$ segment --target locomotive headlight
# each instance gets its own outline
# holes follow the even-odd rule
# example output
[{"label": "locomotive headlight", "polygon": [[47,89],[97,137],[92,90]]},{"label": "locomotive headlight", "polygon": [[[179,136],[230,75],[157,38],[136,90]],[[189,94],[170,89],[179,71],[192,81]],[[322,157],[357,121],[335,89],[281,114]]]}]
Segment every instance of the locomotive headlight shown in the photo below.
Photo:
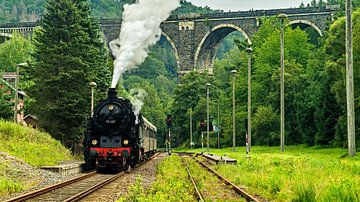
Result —
[{"label": "locomotive headlight", "polygon": [[126,139],[123,141],[124,145],[128,145],[129,141]]},{"label": "locomotive headlight", "polygon": [[95,145],[97,144],[97,140],[95,138],[93,141],[92,139],[92,144]]}]

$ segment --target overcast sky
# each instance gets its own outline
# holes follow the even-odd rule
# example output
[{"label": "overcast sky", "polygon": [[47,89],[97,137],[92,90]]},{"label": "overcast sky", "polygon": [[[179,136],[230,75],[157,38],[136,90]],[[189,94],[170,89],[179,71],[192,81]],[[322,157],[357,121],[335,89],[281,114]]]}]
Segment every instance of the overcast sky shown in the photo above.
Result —
[{"label": "overcast sky", "polygon": [[202,6],[206,6],[206,5],[214,9],[220,9],[226,11],[230,11],[228,10],[234,11],[245,10],[255,9],[253,10],[262,9],[284,8],[298,7],[301,3],[302,1],[305,5],[310,2],[312,1],[310,0],[187,0],[191,2],[195,5]]}]

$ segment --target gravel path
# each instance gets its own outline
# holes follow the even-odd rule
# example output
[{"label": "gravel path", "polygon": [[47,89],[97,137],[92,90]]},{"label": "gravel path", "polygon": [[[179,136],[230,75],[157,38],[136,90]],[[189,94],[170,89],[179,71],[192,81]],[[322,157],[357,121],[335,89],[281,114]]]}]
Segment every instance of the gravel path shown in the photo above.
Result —
[{"label": "gravel path", "polygon": [[101,189],[101,191],[93,193],[81,202],[113,202],[117,200],[122,196],[126,196],[129,186],[133,185],[139,176],[142,180],[142,186],[144,190],[150,188],[152,184],[156,179],[156,168],[159,163],[165,158],[166,158],[167,154],[163,153],[157,156],[153,159],[144,165],[134,169],[129,173],[125,174],[125,175],[106,186]]}]

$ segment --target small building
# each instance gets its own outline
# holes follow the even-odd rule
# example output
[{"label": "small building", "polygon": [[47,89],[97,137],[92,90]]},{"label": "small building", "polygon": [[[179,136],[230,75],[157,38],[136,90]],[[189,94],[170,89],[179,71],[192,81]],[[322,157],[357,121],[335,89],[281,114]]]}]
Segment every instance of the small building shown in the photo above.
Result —
[{"label": "small building", "polygon": [[37,117],[30,114],[29,114],[25,116],[23,120],[25,122],[26,126],[31,127],[35,129],[36,128],[38,128],[38,119]]},{"label": "small building", "polygon": [[[0,80],[0,89],[5,88],[3,87],[8,86],[9,88],[8,94],[10,94],[17,89],[14,88],[15,85],[16,73],[10,72],[5,72],[2,74],[2,78]],[[17,119],[17,123],[22,123],[24,118],[24,114],[23,110],[25,105],[24,99],[25,101],[26,94],[24,91],[18,90],[18,104],[17,108],[18,110]],[[15,102],[15,98],[14,99],[13,97],[12,102]]]}]

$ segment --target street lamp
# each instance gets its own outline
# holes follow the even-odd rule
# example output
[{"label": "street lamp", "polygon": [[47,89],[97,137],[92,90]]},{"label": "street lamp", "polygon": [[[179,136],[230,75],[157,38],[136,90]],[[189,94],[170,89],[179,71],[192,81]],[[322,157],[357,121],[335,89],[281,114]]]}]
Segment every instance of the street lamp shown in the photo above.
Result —
[{"label": "street lamp", "polygon": [[251,107],[252,103],[251,102],[251,67],[252,57],[253,49],[251,48],[247,48],[246,51],[248,54],[248,130],[248,139],[247,137],[248,143],[248,150],[250,153],[251,149],[251,111],[252,113]]},{"label": "street lamp", "polygon": [[18,106],[19,100],[18,96],[19,90],[18,91],[19,85],[19,68],[22,67],[27,66],[27,63],[21,63],[16,65],[16,70],[15,87],[15,98],[14,115],[14,122],[17,123]]},{"label": "street lamp", "polygon": [[233,152],[235,152],[236,140],[236,133],[235,129],[236,131],[235,124],[235,86],[236,88],[235,83],[236,75],[237,71],[236,70],[232,70],[231,72],[233,75],[233,93],[232,91],[233,97],[233,148]]},{"label": "street lamp", "polygon": [[96,88],[97,84],[94,82],[90,82],[89,85],[91,88],[91,117],[93,117],[94,109],[94,88]]},{"label": "street lamp", "polygon": [[280,109],[281,112],[280,117],[280,146],[281,152],[284,152],[285,134],[285,110],[284,105],[285,107],[284,92],[284,22],[286,18],[287,20],[287,15],[285,14],[280,14],[277,16],[280,20],[280,29],[281,53],[281,64],[280,83]]},{"label": "street lamp", "polygon": [[209,87],[212,85],[209,83],[206,84],[207,92],[207,150],[209,153]]}]

